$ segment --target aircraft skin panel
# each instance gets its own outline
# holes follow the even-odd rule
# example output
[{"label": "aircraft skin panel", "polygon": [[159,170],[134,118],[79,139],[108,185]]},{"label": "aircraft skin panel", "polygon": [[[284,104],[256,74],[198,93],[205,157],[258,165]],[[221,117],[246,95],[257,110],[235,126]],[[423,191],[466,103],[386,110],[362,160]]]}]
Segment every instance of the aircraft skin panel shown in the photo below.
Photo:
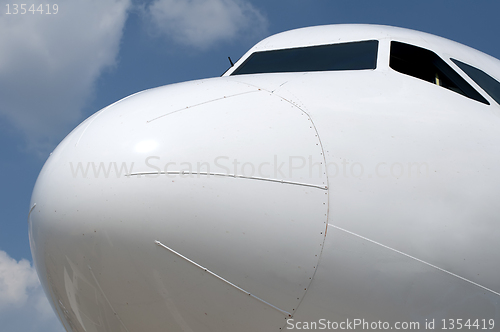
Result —
[{"label": "aircraft skin panel", "polygon": [[[106,308],[109,303],[126,326],[146,326],[143,320],[138,320],[131,314],[140,310],[140,316],[149,317],[153,305],[167,312],[171,311],[171,302],[189,311],[181,310],[188,321],[209,313],[217,318],[234,305],[219,298],[221,292],[233,294],[238,298],[246,295],[206,273],[190,263],[157,246],[154,241],[158,240],[199,264],[281,310],[293,313],[313,277],[323,242],[327,208],[322,202],[327,202],[325,190],[284,184],[231,178],[172,179],[161,177],[110,181],[110,188],[101,188],[101,195],[79,197],[95,208],[61,212],[64,216],[42,221],[53,224],[50,234],[36,234],[39,239],[56,237],[66,240],[56,243],[46,243],[46,252],[59,252],[61,257],[52,254],[50,259],[68,261],[62,266],[53,266],[48,274],[64,277],[64,282],[57,290],[58,294],[72,294],[68,299],[89,297],[89,293],[66,280],[77,280],[76,285],[89,284],[99,296],[95,303]],[[33,214],[39,224],[42,220],[38,215],[56,214],[55,210],[60,203],[54,206],[41,200]],[[252,298],[251,303],[280,317],[279,323],[288,315]],[[67,306],[82,317],[85,308],[76,307],[76,299]],[[263,194],[259,197],[252,196],[258,191],[273,192],[273,200]],[[130,181],[134,181],[134,199],[127,198],[130,189]],[[82,226],[78,230],[72,225],[64,222],[69,218]],[[279,239],[285,237],[291,240],[289,246],[283,246]],[[102,313],[91,317],[97,322],[105,320]],[[73,325],[86,321],[76,315]],[[162,197],[162,203],[152,204],[155,197]],[[92,251],[79,250],[91,243]],[[122,292],[123,287],[131,287],[134,291]],[[103,197],[109,197],[104,206],[100,205]],[[195,205],[185,201],[190,200],[204,203]],[[144,214],[133,211],[141,211],[146,206],[148,211]],[[220,304],[220,308],[209,304],[215,301]],[[316,211],[316,217],[304,211]],[[189,304],[195,297],[197,305]],[[210,220],[219,220],[215,226]],[[234,317],[240,321],[246,321],[241,317]],[[147,325],[148,329],[160,326]],[[86,184],[91,188],[97,184]],[[158,293],[160,285],[164,291]]]},{"label": "aircraft skin panel", "polygon": [[[208,102],[190,106],[148,122],[152,117],[166,112],[162,100],[168,91],[150,91],[115,104],[104,111],[88,125],[77,130],[51,155],[35,189],[36,207],[30,215],[35,236],[34,251],[39,260],[46,260],[45,252],[50,253],[51,260],[67,262],[62,266],[49,265],[56,295],[69,313],[66,318],[75,329],[82,330],[91,325],[98,330],[113,330],[117,326],[129,329],[157,329],[173,320],[181,331],[183,321],[201,320],[200,327],[190,326],[194,330],[220,328],[224,313],[237,305],[230,299],[249,297],[243,291],[250,293],[249,311],[262,310],[270,319],[250,324],[251,316],[234,315],[223,323],[224,329],[234,329],[235,322],[244,323],[248,331],[267,326],[278,316],[278,326],[295,311],[313,278],[325,236],[328,208],[327,176],[299,166],[308,162],[320,166],[324,161],[320,140],[307,114],[281,98],[268,92],[252,88],[251,92],[220,98],[207,97]],[[90,305],[78,306],[78,299],[89,298],[79,286],[88,284],[96,294],[95,305],[103,309],[89,314]],[[154,99],[156,94],[160,99],[147,109],[137,110],[142,98]],[[38,196],[36,191],[49,184],[59,189]],[[149,317],[162,311],[171,313],[159,321]],[[253,107],[256,99],[265,100],[266,108]],[[223,84],[239,87],[248,85],[228,82]],[[111,320],[105,310],[117,313]],[[205,81],[202,86],[209,91],[210,81]],[[104,144],[115,149],[98,149]],[[157,240],[172,250],[159,247]],[[220,306],[208,306],[214,301],[220,302]],[[191,82],[195,90],[199,82]],[[198,267],[209,269],[213,275]],[[197,305],[189,304],[197,298]],[[63,241],[50,241],[52,237]]]},{"label": "aircraft skin panel", "polygon": [[[77,159],[91,151],[96,164],[103,162],[106,169],[111,161],[130,168],[134,161],[133,172],[157,172],[186,170],[197,174],[199,162],[200,171],[235,175],[245,175],[280,180],[302,182],[323,187],[327,186],[326,175],[310,176],[308,167],[300,167],[302,163],[312,158],[312,163],[323,162],[321,145],[315,129],[307,114],[285,100],[269,92],[253,87],[248,91],[233,96],[221,97],[207,97],[210,101],[193,105],[175,107],[176,112],[167,113],[163,100],[165,94],[169,94],[168,90],[157,90],[154,96],[158,97],[149,108],[140,107],[143,97],[155,98],[142,95],[111,107],[100,115],[99,121],[95,121],[88,126],[83,134],[77,135],[77,141],[72,137],[68,138],[78,144],[72,157],[75,161],[74,171],[81,160]],[[119,150],[112,152],[95,150],[95,145],[102,144],[103,136],[108,144],[116,144]],[[268,107],[256,107],[251,104],[260,98]],[[206,87],[213,82],[218,86],[221,82],[213,80],[203,81]],[[113,134],[108,136],[107,132],[108,126],[113,126]],[[232,85],[241,86],[241,83],[227,82]],[[198,85],[196,80],[189,87]],[[144,130],[148,132],[147,137],[143,135]],[[111,166],[112,174],[116,173]]]}]

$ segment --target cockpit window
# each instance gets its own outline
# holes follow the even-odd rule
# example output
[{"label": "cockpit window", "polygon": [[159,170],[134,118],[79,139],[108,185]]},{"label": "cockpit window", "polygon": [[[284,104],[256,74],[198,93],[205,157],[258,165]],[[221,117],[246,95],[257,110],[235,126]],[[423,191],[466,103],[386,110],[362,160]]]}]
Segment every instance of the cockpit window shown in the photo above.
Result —
[{"label": "cockpit window", "polygon": [[378,48],[378,40],[367,41],[305,47],[286,49],[268,51],[256,52],[250,55],[243,64],[238,67],[231,75],[253,74],[262,73],[295,72],[327,71],[375,69],[376,67]]},{"label": "cockpit window", "polygon": [[455,59],[450,59],[461,69],[477,84],[487,93],[500,105],[500,83],[498,81],[481,70],[460,61]]},{"label": "cockpit window", "polygon": [[489,102],[482,96],[466,81],[435,53],[429,50],[400,42],[392,41],[391,44],[390,67],[398,72],[418,78],[440,86],[458,93],[477,101],[489,105]]}]

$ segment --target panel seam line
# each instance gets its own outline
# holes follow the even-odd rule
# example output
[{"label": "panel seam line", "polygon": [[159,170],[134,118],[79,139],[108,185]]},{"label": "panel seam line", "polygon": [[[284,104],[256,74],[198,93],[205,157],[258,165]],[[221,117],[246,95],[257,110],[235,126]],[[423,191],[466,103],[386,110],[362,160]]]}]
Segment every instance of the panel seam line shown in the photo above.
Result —
[{"label": "panel seam line", "polygon": [[377,245],[390,250],[407,257],[429,266],[440,271],[457,278],[476,286],[481,288],[494,294],[500,296],[500,293],[493,290],[482,285],[472,281],[454,273],[444,269],[437,266],[415,257],[380,243],[355,233],[339,227],[332,224],[328,224],[334,228],[362,239]]},{"label": "panel seam line", "polygon": [[149,175],[153,176],[168,175],[186,175],[186,177],[192,175],[197,175],[198,177],[201,175],[209,177],[210,176],[215,176],[237,178],[264,181],[278,183],[294,185],[316,188],[324,190],[328,190],[328,187],[323,185],[317,185],[298,182],[283,180],[260,177],[248,176],[232,174],[221,173],[203,172],[197,172],[175,171],[169,171],[165,172],[135,172],[124,175],[128,177],[135,176],[145,176]]},{"label": "panel seam line", "polygon": [[164,114],[152,119],[146,121],[146,123],[150,123],[154,121],[169,115],[189,109],[209,103],[238,96],[242,95],[257,92],[261,90],[259,89],[255,90],[247,91],[231,95],[209,100],[207,101],[192,105],[181,108],[168,113]]},{"label": "panel seam line", "polygon": [[174,254],[185,260],[189,262],[213,276],[233,287],[240,291],[261,302],[262,303],[267,305],[287,316],[287,317],[291,317],[290,313],[275,306],[264,300],[249,292],[225,279],[208,269],[190,259],[185,256],[174,250],[157,240],[155,240],[154,243],[163,248],[168,250]]}]

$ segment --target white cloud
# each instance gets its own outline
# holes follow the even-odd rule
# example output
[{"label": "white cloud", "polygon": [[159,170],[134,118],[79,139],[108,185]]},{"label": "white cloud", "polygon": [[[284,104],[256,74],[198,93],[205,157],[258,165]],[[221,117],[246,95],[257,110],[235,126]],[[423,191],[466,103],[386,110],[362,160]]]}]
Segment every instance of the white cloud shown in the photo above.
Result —
[{"label": "white cloud", "polygon": [[36,271],[31,266],[30,262],[24,259],[18,262],[7,255],[4,251],[0,251],[0,309],[8,305],[21,306],[26,303],[28,296],[28,290],[38,287],[39,283]]},{"label": "white cloud", "polygon": [[205,48],[218,41],[231,39],[244,34],[263,34],[267,29],[267,20],[261,13],[248,2],[241,0],[156,0],[147,9],[147,15],[155,28],[162,34],[166,35],[183,44],[196,47]]},{"label": "white cloud", "polygon": [[[1,13],[0,18],[0,120],[8,121],[25,136],[29,147],[44,151],[77,123],[81,118],[81,110],[92,93],[93,84],[104,68],[115,65],[123,29],[127,16],[130,0],[61,0],[56,2],[59,8],[57,14],[9,14]],[[5,0],[0,0],[1,11],[6,11],[6,4],[10,4],[10,11],[14,13],[13,2]],[[47,9],[45,3],[43,9]]]},{"label": "white cloud", "polygon": [[20,331],[27,332],[63,332],[64,329],[50,306],[41,286],[35,269],[31,266],[30,262],[24,259],[17,261],[9,256],[6,252],[0,250],[0,319],[2,332],[15,332]]}]

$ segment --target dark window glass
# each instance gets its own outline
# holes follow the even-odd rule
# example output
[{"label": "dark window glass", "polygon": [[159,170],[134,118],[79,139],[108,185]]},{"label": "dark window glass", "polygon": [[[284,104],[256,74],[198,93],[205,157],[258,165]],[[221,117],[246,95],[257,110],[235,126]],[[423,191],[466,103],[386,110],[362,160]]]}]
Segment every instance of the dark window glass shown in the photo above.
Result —
[{"label": "dark window glass", "polygon": [[500,82],[499,82],[481,70],[462,62],[455,59],[450,59],[459,67],[476,83],[486,92],[498,103],[500,104]]},{"label": "dark window glass", "polygon": [[391,44],[390,67],[398,72],[418,78],[443,87],[485,104],[490,103],[482,96],[466,81],[435,53],[429,50],[403,43],[393,41]]},{"label": "dark window glass", "polygon": [[230,75],[235,75],[265,73],[290,72],[327,71],[352,70],[375,69],[376,65],[378,49],[378,40],[326,45],[257,52],[251,54],[249,58]]}]

